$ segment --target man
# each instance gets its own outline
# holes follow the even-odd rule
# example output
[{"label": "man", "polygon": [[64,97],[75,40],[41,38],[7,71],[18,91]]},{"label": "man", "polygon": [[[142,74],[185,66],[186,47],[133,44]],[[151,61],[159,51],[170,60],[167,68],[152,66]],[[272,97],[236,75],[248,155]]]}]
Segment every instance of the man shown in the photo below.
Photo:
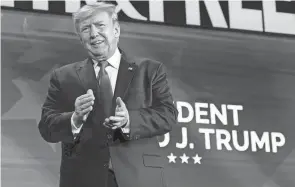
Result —
[{"label": "man", "polygon": [[60,187],[105,187],[109,186],[132,187],[160,187],[165,186],[163,171],[164,157],[159,153],[157,137],[170,131],[172,126],[176,124],[177,111],[173,104],[173,100],[168,85],[165,71],[162,63],[146,59],[133,59],[129,57],[118,47],[120,28],[115,9],[115,5],[105,2],[101,2],[91,5],[85,5],[73,16],[76,29],[81,42],[89,54],[89,59],[64,66],[53,71],[46,100],[42,108],[42,117],[38,126],[41,136],[48,142],[62,142],[62,160],[60,170]]}]

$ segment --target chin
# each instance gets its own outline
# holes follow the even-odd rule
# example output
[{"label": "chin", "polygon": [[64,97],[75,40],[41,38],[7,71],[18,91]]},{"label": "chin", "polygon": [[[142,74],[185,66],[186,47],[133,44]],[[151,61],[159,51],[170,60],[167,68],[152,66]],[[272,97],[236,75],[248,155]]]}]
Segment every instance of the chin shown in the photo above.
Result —
[{"label": "chin", "polygon": [[92,48],[91,53],[96,56],[101,56],[105,55],[107,51],[104,49],[93,49]]},{"label": "chin", "polygon": [[89,53],[91,57],[92,55],[92,58],[99,60],[107,59],[106,58],[106,54],[102,52],[96,52],[92,51],[90,52]]}]

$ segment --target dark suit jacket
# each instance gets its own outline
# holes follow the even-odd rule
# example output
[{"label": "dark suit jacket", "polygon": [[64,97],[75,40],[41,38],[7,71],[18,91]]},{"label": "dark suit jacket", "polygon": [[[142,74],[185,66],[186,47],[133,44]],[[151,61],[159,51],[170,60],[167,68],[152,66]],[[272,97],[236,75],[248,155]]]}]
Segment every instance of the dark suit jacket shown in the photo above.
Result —
[{"label": "dark suit jacket", "polygon": [[122,98],[128,109],[130,117],[130,134],[123,134],[121,130],[111,131],[102,126],[102,119],[99,106],[97,102],[94,105],[94,110],[91,112],[80,133],[75,140],[71,131],[71,117],[73,113],[75,100],[78,96],[85,94],[88,89],[93,89],[96,98],[95,101],[99,100],[97,94],[97,83],[91,59],[89,59],[64,66],[53,71],[51,78],[47,97],[42,109],[42,116],[38,126],[41,136],[48,142],[62,142],[62,160],[60,170],[60,187],[91,187],[106,186],[108,171],[108,161],[111,156],[112,163],[117,181],[120,187],[159,187],[166,186],[163,173],[163,165],[167,161],[164,155],[161,155],[158,143],[157,136],[163,135],[171,130],[172,126],[176,124],[177,111],[173,104],[173,99],[167,81],[166,73],[163,64],[158,62],[147,59],[133,59],[129,58],[123,53],[119,69],[113,102],[113,114],[115,107],[115,100],[118,96]]}]

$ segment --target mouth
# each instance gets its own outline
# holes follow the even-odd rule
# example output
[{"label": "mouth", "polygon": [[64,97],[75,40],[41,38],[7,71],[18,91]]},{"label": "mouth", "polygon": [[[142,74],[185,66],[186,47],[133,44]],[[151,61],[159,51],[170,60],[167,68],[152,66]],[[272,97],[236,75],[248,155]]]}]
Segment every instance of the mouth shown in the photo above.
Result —
[{"label": "mouth", "polygon": [[93,46],[97,46],[103,43],[103,41],[101,40],[97,40],[99,41],[91,42],[92,47]]}]

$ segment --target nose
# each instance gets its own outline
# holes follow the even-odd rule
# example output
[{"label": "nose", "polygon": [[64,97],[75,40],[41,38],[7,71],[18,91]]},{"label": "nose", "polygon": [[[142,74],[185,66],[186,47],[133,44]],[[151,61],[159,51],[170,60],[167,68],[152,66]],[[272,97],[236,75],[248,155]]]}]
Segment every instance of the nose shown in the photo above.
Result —
[{"label": "nose", "polygon": [[93,39],[97,37],[98,35],[98,31],[96,27],[92,24],[91,25],[91,29],[90,27],[91,31],[90,29],[90,35],[91,39]]}]

